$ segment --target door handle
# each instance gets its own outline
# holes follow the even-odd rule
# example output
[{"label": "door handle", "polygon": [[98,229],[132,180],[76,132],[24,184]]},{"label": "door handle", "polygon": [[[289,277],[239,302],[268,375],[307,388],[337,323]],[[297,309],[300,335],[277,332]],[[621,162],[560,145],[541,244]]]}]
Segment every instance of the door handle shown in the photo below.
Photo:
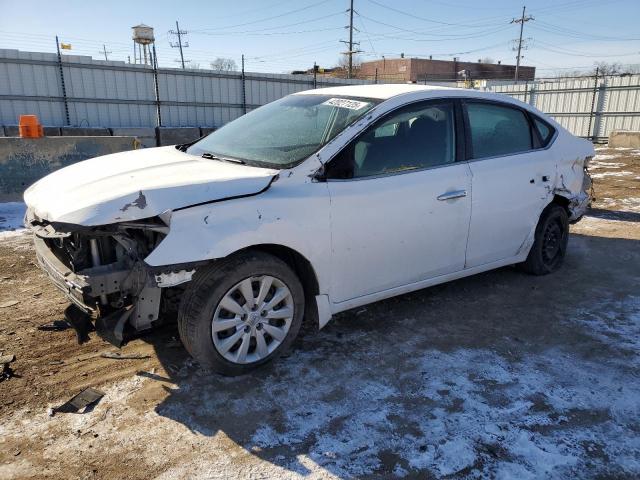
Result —
[{"label": "door handle", "polygon": [[442,194],[437,197],[437,200],[442,201],[449,200],[457,198],[466,197],[467,193],[466,190],[455,190],[457,191],[453,191],[447,192]]}]

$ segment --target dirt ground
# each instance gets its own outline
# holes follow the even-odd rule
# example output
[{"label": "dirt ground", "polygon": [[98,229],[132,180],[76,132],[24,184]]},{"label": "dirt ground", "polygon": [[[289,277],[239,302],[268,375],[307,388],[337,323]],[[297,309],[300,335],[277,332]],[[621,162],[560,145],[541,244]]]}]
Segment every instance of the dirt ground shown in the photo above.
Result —
[{"label": "dirt ground", "polygon": [[[18,232],[0,234],[0,354],[15,354],[14,376],[0,382],[0,478],[128,478],[327,478],[638,478],[640,474],[640,150],[600,149],[592,167],[596,200],[588,216],[573,227],[566,264],[557,274],[544,277],[527,276],[510,267],[434,287],[340,314],[322,331],[307,330],[289,356],[246,377],[225,378],[200,371],[176,340],[177,332],[170,327],[127,344],[122,352],[150,355],[144,359],[116,360],[100,356],[115,349],[97,338],[78,346],[74,331],[44,332],[36,327],[61,318],[67,302],[37,269],[29,236]],[[90,385],[106,393],[95,407],[86,413],[46,413]]]}]

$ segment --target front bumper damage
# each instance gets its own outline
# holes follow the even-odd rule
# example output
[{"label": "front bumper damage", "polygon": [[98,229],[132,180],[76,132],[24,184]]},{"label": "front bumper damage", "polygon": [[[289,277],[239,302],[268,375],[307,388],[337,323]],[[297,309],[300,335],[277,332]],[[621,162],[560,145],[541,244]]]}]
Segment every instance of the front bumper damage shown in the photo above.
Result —
[{"label": "front bumper damage", "polygon": [[[28,223],[32,228],[37,259],[41,268],[56,286],[72,303],[65,312],[66,317],[76,330],[80,344],[89,339],[88,333],[95,329],[99,336],[117,346],[121,346],[134,334],[148,330],[161,321],[162,307],[167,307],[166,294],[167,290],[189,281],[196,270],[197,264],[151,267],[143,261],[148,249],[140,246],[142,236],[128,235],[127,227],[115,229],[110,233],[99,229],[79,228],[80,234],[76,233],[75,241],[79,244],[91,245],[91,259],[87,253],[76,263],[67,261],[61,252],[74,227],[67,226],[59,227],[28,219]],[[157,245],[163,237],[151,238],[152,245]],[[105,245],[114,245],[108,253]]]}]

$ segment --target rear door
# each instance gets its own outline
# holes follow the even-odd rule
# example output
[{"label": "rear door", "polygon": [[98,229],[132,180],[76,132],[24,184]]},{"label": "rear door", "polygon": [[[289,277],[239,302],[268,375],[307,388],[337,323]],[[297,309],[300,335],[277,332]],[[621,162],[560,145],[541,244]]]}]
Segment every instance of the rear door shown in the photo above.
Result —
[{"label": "rear door", "polygon": [[458,162],[458,140],[463,140],[456,135],[456,117],[461,123],[461,116],[450,100],[414,103],[390,113],[363,133],[340,152],[327,166],[327,178],[331,201],[332,254],[332,279],[331,298],[336,303],[379,292],[463,269],[471,207],[471,176],[466,162]]},{"label": "rear door", "polygon": [[555,163],[548,150],[541,148],[539,137],[532,127],[527,111],[505,103],[470,100],[465,102],[468,136],[468,149],[471,153],[470,166],[472,177],[472,213],[466,257],[466,269],[512,257],[518,253],[537,223],[539,215],[548,201],[548,191],[554,180]]}]

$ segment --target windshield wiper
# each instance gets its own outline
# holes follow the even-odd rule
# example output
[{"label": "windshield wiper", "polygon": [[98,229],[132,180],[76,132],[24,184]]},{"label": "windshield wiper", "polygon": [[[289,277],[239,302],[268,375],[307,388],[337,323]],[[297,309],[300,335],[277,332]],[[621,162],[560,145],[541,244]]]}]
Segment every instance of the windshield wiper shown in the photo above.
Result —
[{"label": "windshield wiper", "polygon": [[246,162],[240,159],[230,158],[224,157],[220,157],[216,155],[209,152],[206,152],[201,155],[201,157],[207,159],[223,161],[233,163],[242,164],[246,164]]}]

